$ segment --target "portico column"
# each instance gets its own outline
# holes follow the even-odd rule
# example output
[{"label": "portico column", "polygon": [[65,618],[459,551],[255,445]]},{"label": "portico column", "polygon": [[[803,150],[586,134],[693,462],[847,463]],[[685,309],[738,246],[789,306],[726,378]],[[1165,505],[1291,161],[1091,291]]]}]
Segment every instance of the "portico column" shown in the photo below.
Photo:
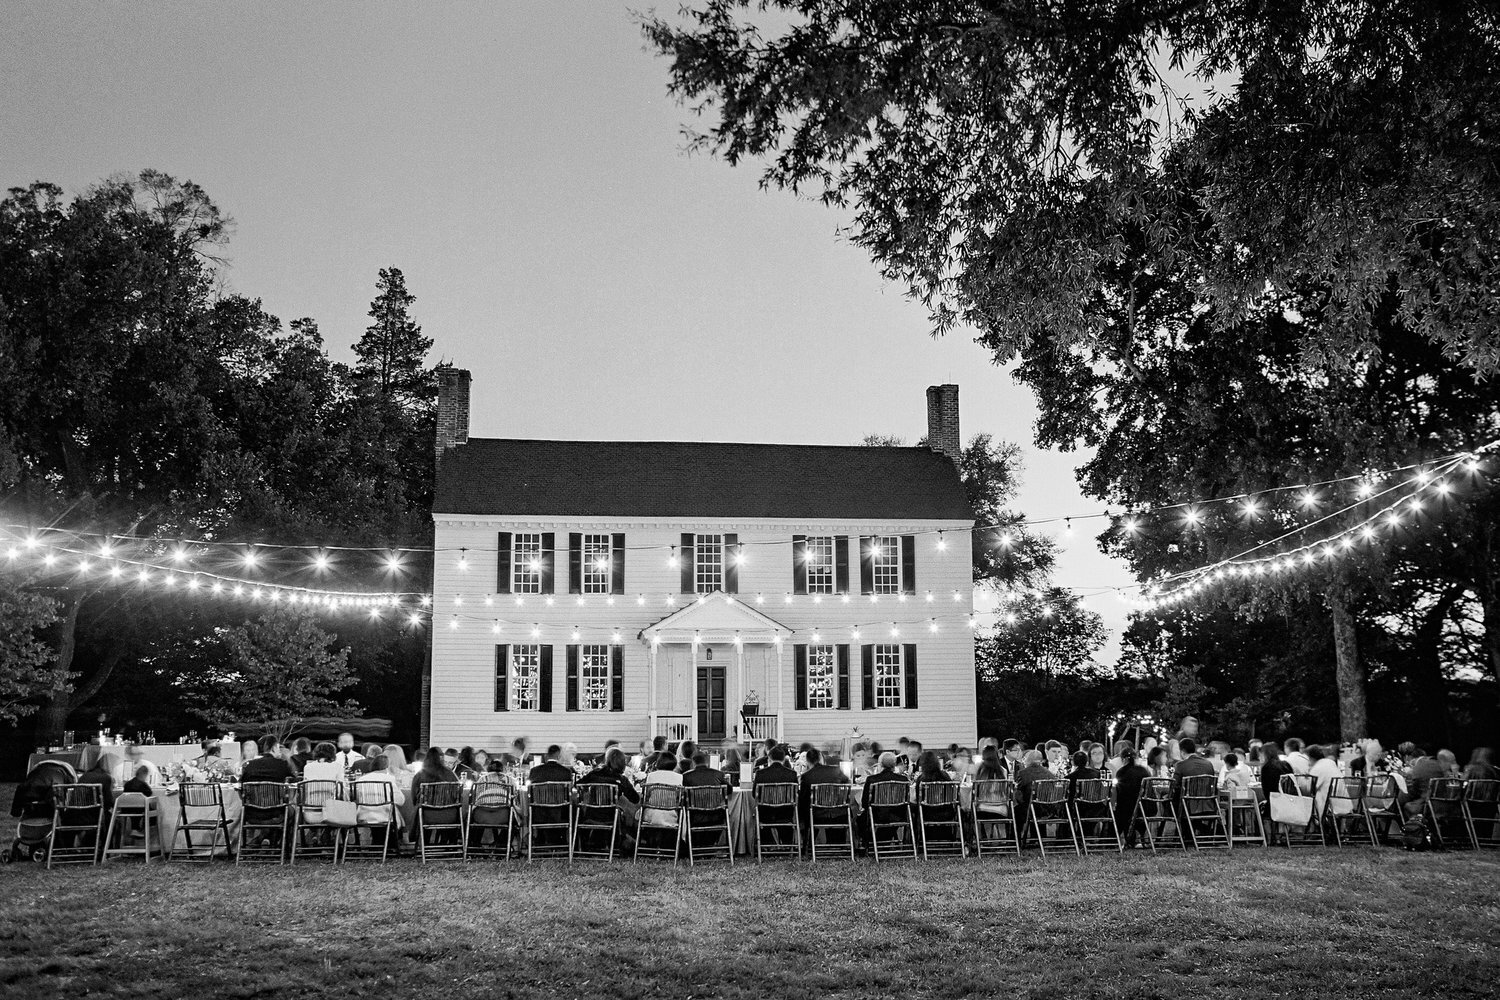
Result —
[{"label": "portico column", "polygon": [[778,635],[775,645],[777,658],[776,673],[776,685],[777,727],[776,738],[778,742],[784,740],[784,686],[782,649],[783,645]]},{"label": "portico column", "polygon": [[690,644],[691,652],[691,662],[689,679],[690,697],[689,701],[690,713],[690,730],[692,742],[696,745],[699,739],[698,720],[699,715],[698,706],[699,695],[698,688],[698,655],[700,643],[693,640]]},{"label": "portico column", "polygon": [[740,722],[736,727],[738,738],[737,742],[746,742],[745,721],[739,714],[739,709],[731,706],[744,705],[745,679],[745,667],[743,641],[737,634],[735,644],[737,666],[735,698],[726,705],[726,714],[733,712],[733,717],[740,717]]},{"label": "portico column", "polygon": [[650,732],[647,737],[653,741],[659,730],[659,708],[657,699],[658,687],[657,671],[658,665],[658,638],[653,636],[650,642],[650,667],[648,675],[648,699]]}]

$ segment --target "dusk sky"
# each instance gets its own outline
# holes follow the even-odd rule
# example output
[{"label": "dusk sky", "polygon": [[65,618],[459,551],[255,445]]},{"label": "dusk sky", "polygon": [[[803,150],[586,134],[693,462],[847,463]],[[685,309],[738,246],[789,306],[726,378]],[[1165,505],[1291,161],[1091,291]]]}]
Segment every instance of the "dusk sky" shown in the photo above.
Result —
[{"label": "dusk sky", "polygon": [[[109,174],[153,167],[199,183],[235,221],[226,283],[284,319],[313,316],[336,358],[351,359],[380,267],[399,266],[417,300],[413,311],[441,357],[474,374],[471,433],[477,436],[851,443],[874,431],[917,440],[925,431],[925,386],[958,382],[965,438],[981,430],[1026,445],[1027,469],[1019,506],[1031,517],[1078,515],[1101,509],[1078,492],[1072,470],[1084,456],[1031,449],[1032,398],[963,333],[934,341],[923,309],[881,279],[865,253],[837,235],[845,216],[790,194],[758,189],[759,170],[686,153],[680,128],[692,117],[666,94],[667,65],[648,52],[626,6],[602,2],[439,5],[113,5],[53,3],[13,5],[0,41],[0,178],[7,187],[49,179],[73,193]],[[1056,582],[1079,589],[1130,583],[1125,567],[1100,555],[1083,523],[1061,558]],[[1118,631],[1125,607],[1108,593],[1089,602]]]}]

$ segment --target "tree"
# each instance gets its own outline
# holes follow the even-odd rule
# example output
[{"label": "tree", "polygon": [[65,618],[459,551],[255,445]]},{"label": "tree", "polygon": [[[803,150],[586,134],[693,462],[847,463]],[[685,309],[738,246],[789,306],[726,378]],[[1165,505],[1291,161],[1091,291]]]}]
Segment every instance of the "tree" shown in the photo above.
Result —
[{"label": "tree", "polygon": [[434,341],[422,335],[421,328],[411,317],[409,311],[416,298],[407,291],[402,270],[393,267],[380,269],[377,281],[377,296],[372,302],[368,314],[373,321],[359,341],[352,346],[358,360],[355,367],[356,374],[368,379],[379,396],[395,400],[403,409],[415,406],[430,398],[435,385],[431,371],[423,365]]},{"label": "tree", "polygon": [[284,738],[304,718],[327,715],[359,715],[359,705],[340,696],[358,682],[349,666],[347,649],[333,649],[337,637],[319,627],[311,615],[276,609],[258,619],[223,630],[212,644],[217,655],[204,656],[201,672],[182,680],[182,697],[192,712],[210,724],[269,732]]},{"label": "tree", "polygon": [[64,687],[68,680],[66,670],[59,667],[52,649],[37,634],[57,621],[57,603],[44,596],[26,591],[0,580],[0,642],[0,722],[12,723],[36,710],[34,699],[46,696]]},{"label": "tree", "polygon": [[[1097,318],[1081,307],[1099,290],[1132,229],[1146,232],[1150,260],[1169,271],[1184,257],[1200,265],[1196,295],[1227,325],[1256,304],[1263,291],[1311,274],[1326,277],[1332,293],[1311,354],[1332,359],[1357,355],[1378,299],[1391,292],[1404,325],[1480,372],[1500,367],[1500,336],[1493,276],[1500,193],[1493,171],[1500,120],[1500,18],[1492,4],[1315,0],[1291,6],[1145,0],[1127,5],[938,0],[917,5],[900,0],[704,0],[687,6],[680,21],[648,16],[642,24],[650,45],[670,59],[670,91],[712,121],[689,138],[731,163],[764,157],[763,185],[814,193],[853,212],[852,236],[890,277],[930,307],[937,331],[965,321],[1003,362],[1036,341],[1070,344],[1106,338]],[[1210,224],[1201,227],[1177,195],[1188,191]]]}]

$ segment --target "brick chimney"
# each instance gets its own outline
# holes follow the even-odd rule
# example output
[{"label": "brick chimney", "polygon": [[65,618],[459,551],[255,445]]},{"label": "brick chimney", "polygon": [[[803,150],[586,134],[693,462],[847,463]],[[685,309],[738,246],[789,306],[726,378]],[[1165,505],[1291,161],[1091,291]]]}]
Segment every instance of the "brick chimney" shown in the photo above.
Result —
[{"label": "brick chimney", "polygon": [[468,439],[471,373],[467,370],[444,365],[437,368],[438,388],[438,401],[435,440],[435,453],[439,459],[448,448],[466,443]]},{"label": "brick chimney", "polygon": [[929,448],[945,455],[957,463],[962,449],[959,420],[959,387],[955,383],[927,387],[926,391],[928,422],[927,444]]}]

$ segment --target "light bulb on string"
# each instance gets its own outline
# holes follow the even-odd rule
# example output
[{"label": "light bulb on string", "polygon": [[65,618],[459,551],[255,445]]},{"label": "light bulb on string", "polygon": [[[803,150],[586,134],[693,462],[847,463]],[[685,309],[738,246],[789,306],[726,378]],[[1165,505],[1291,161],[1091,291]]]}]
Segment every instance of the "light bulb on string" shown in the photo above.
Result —
[{"label": "light bulb on string", "polygon": [[390,572],[397,572],[402,568],[402,563],[399,554],[395,553],[390,553],[385,560],[387,570]]},{"label": "light bulb on string", "polygon": [[1071,537],[1073,534],[1072,517],[1068,517],[1064,519],[1065,521],[1065,535]]},{"label": "light bulb on string", "polygon": [[678,567],[679,563],[675,544],[670,547],[670,553],[668,561],[669,566],[674,568]]},{"label": "light bulb on string", "polygon": [[1368,498],[1374,493],[1374,486],[1368,481],[1362,481],[1357,490],[1357,495],[1361,498]]},{"label": "light bulb on string", "polygon": [[941,529],[938,533],[938,537],[936,547],[939,551],[945,551],[947,547],[946,539],[944,533]]},{"label": "light bulb on string", "polygon": [[247,550],[243,556],[243,562],[246,568],[252,568],[256,567],[258,560],[258,556],[254,550]]},{"label": "light bulb on string", "polygon": [[57,559],[56,555],[49,551],[43,555],[43,563],[48,567],[53,566]]},{"label": "light bulb on string", "polygon": [[186,552],[180,545],[173,550],[171,557],[174,563],[180,564],[188,557]]},{"label": "light bulb on string", "polygon": [[461,548],[457,565],[457,569],[461,572],[467,572],[468,568],[467,552],[466,548]]},{"label": "light bulb on string", "polygon": [[1303,493],[1301,497],[1301,503],[1304,508],[1311,508],[1316,506],[1318,502],[1317,496],[1313,491],[1309,490]]},{"label": "light bulb on string", "polygon": [[324,572],[328,570],[330,563],[329,556],[324,552],[319,552],[314,559],[314,568],[320,572]]}]

